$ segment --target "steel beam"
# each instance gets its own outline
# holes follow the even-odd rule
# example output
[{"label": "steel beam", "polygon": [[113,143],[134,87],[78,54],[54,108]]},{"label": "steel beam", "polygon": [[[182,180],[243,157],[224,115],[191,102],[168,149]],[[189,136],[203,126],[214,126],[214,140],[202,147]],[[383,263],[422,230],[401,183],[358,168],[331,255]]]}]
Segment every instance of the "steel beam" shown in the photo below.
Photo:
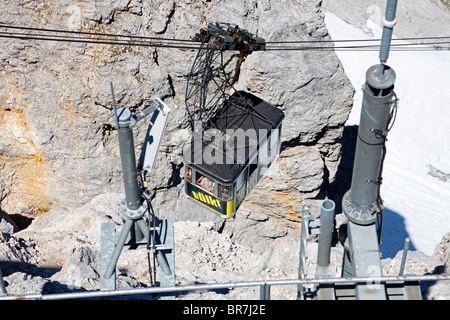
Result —
[{"label": "steel beam", "polygon": [[424,275],[398,276],[367,277],[355,278],[334,278],[320,279],[316,278],[294,279],[264,280],[237,282],[206,284],[187,285],[168,287],[153,287],[115,290],[111,291],[93,291],[65,293],[49,294],[35,293],[31,294],[0,297],[0,300],[25,300],[29,299],[50,300],[73,299],[83,299],[105,297],[133,295],[189,291],[206,290],[213,290],[229,288],[240,288],[244,287],[286,285],[326,284],[336,284],[361,283],[366,283],[370,281],[386,282],[391,281],[402,281],[409,283],[420,281],[433,281],[450,280],[450,276],[445,274],[439,275]]},{"label": "steel beam", "polygon": [[375,224],[367,225],[360,225],[350,222],[349,221],[347,230],[349,239],[351,260],[352,264],[352,275],[355,277],[369,277],[368,283],[364,283],[356,285],[356,298],[359,300],[387,300],[384,284],[374,280],[372,282],[370,278],[382,277],[382,272],[377,232]]}]

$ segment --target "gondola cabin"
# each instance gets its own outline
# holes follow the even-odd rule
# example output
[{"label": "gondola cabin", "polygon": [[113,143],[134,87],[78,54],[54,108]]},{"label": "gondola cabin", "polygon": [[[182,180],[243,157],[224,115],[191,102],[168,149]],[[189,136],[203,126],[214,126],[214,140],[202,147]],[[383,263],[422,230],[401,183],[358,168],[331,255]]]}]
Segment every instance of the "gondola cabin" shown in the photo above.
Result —
[{"label": "gondola cabin", "polygon": [[281,125],[285,114],[281,110],[261,99],[249,93],[242,91],[237,91],[227,100],[208,126],[199,133],[195,133],[190,145],[185,151],[183,158],[185,166],[185,190],[186,196],[195,202],[226,218],[233,216],[272,163],[278,158],[281,148]]}]

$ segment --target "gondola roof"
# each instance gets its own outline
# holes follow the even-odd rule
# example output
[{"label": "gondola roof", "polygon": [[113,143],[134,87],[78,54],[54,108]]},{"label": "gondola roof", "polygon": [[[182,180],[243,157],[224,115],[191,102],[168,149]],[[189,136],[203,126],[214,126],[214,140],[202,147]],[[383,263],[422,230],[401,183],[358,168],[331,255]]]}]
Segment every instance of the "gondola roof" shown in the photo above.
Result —
[{"label": "gondola roof", "polygon": [[[215,141],[205,141],[208,134],[204,134],[201,142],[192,140],[191,144],[184,154],[184,163],[214,179],[219,181],[224,184],[232,184],[238,177],[241,172],[249,163],[255,153],[257,152],[259,144],[264,142],[267,138],[267,134],[260,134],[271,130],[277,128],[284,118],[283,111],[250,93],[243,91],[236,91],[224,104],[213,118],[208,126],[203,131],[211,133],[216,137],[221,135],[214,135],[214,132],[221,132],[226,138],[230,138],[229,132],[246,133],[242,135],[237,134],[228,140],[228,144],[218,143]],[[204,155],[212,155],[212,159],[219,160],[209,164]],[[238,143],[239,139],[245,139],[245,144]],[[254,134],[247,134],[253,130]],[[228,150],[227,146],[232,146]]]}]

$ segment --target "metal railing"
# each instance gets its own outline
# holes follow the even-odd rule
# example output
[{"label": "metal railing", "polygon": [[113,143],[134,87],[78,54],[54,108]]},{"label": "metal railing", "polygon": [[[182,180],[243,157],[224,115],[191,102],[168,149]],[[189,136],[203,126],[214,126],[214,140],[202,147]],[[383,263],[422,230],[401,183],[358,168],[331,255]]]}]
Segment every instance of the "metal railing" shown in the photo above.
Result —
[{"label": "metal railing", "polygon": [[439,275],[419,275],[397,276],[366,277],[352,278],[314,278],[296,279],[251,281],[235,282],[194,285],[187,285],[168,287],[155,287],[117,290],[109,291],[95,291],[67,293],[49,294],[38,293],[34,294],[7,296],[0,297],[0,300],[53,300],[76,299],[88,299],[106,297],[133,295],[146,295],[161,293],[179,293],[188,291],[207,290],[213,290],[246,287],[260,287],[260,300],[270,300],[270,286],[290,285],[326,284],[353,283],[365,283],[376,284],[391,281],[401,281],[405,282],[414,281],[430,281],[449,280],[450,276],[445,274]]}]

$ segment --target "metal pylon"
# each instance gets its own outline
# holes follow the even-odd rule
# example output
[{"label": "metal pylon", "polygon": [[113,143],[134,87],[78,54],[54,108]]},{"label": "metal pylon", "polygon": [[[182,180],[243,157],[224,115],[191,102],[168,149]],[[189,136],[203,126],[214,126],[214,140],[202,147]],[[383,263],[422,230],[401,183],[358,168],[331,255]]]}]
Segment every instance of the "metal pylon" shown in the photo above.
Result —
[{"label": "metal pylon", "polygon": [[[160,284],[164,286],[174,286],[175,282],[174,256],[173,225],[170,220],[160,220],[155,217],[150,203],[151,199],[141,187],[138,181],[138,172],[136,163],[134,141],[132,129],[138,121],[148,115],[153,114],[147,133],[144,151],[141,157],[139,167],[151,171],[156,157],[162,135],[164,131],[170,109],[159,99],[144,110],[132,115],[128,108],[116,109],[112,82],[111,84],[115,119],[117,124],[125,194],[125,198],[120,205],[120,209],[125,218],[125,223],[120,233],[116,232],[114,223],[103,223],[101,229],[101,267],[100,286],[101,290],[116,290],[116,277],[115,273],[117,262],[123,249],[138,249],[145,247],[152,250],[157,259],[161,274]],[[148,212],[151,217],[150,227],[143,217]]]},{"label": "metal pylon", "polygon": [[[122,250],[139,249],[147,248],[148,250],[155,248],[158,264],[160,268],[160,287],[171,287],[175,285],[175,271],[174,232],[172,220],[165,219],[158,221],[155,227],[149,227],[142,217],[134,220],[127,218],[121,232],[116,232],[115,223],[103,223],[101,229],[101,265],[100,290],[116,290],[116,265]],[[156,237],[152,237],[152,230],[155,230]],[[143,235],[140,239],[135,235],[139,233]]]}]

